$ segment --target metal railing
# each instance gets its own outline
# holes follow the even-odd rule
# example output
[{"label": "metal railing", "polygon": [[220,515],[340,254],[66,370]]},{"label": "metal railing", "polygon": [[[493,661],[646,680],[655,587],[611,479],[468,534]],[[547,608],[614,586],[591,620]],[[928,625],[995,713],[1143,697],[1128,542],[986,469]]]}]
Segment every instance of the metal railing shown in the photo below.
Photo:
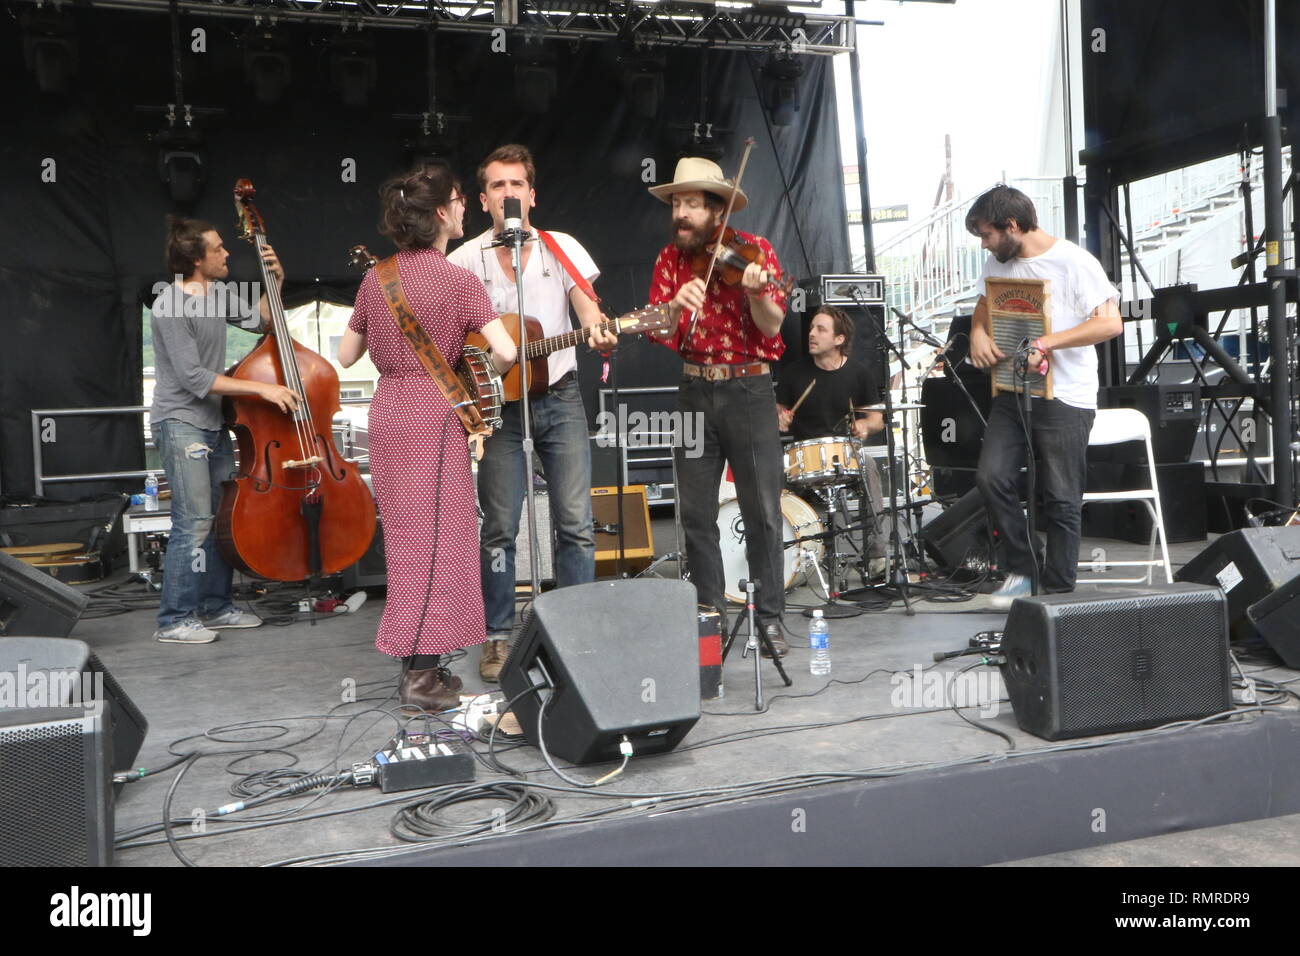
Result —
[{"label": "metal railing", "polygon": [[[158,473],[161,469],[126,470],[106,472],[88,472],[58,475],[46,475],[44,469],[43,449],[46,442],[41,439],[46,422],[60,417],[124,415],[129,414],[146,416],[151,406],[134,405],[84,408],[36,409],[30,411],[33,460],[33,487],[35,496],[43,496],[45,484],[142,478]],[[336,444],[344,457],[368,465],[368,441],[363,445],[357,440],[361,431],[351,422],[342,430],[337,420],[333,425]],[[145,427],[142,417],[142,428],[146,449],[156,448],[150,428]],[[370,405],[371,398],[340,400],[343,405]],[[355,454],[364,447],[366,455]]]}]

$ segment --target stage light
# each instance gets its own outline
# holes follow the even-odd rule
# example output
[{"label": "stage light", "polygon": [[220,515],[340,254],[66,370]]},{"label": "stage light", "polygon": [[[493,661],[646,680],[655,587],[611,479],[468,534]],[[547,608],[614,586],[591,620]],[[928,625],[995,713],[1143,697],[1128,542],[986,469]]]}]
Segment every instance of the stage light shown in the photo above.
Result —
[{"label": "stage light", "polygon": [[798,83],[803,71],[802,65],[795,57],[784,54],[779,54],[769,59],[762,69],[763,98],[775,126],[787,126],[792,124],[799,109]]},{"label": "stage light", "polygon": [[331,50],[329,56],[329,68],[331,85],[346,107],[361,108],[368,106],[376,85],[377,69],[373,41],[366,37],[356,36],[351,37],[338,37],[331,41]]},{"label": "stage light", "polygon": [[639,55],[627,60],[623,77],[624,88],[634,114],[642,119],[654,119],[658,114],[663,100],[664,92],[666,61],[663,56]]},{"label": "stage light", "polygon": [[520,108],[526,113],[541,114],[548,112],[558,87],[558,79],[554,55],[544,48],[538,47],[523,54],[515,67],[515,97]]},{"label": "stage light", "polygon": [[24,33],[23,43],[26,67],[35,77],[39,91],[46,94],[66,94],[77,72],[78,49],[72,26],[62,17],[39,14],[24,16],[22,22]]},{"label": "stage light", "polygon": [[161,180],[168,188],[172,201],[178,205],[192,206],[201,195],[206,177],[204,156],[201,137],[192,130],[167,129],[154,139],[158,149],[158,170]]},{"label": "stage light", "polygon": [[269,29],[255,29],[249,31],[244,38],[244,65],[246,79],[253,88],[256,101],[262,106],[274,106],[280,102],[291,79],[291,66],[287,43]]}]

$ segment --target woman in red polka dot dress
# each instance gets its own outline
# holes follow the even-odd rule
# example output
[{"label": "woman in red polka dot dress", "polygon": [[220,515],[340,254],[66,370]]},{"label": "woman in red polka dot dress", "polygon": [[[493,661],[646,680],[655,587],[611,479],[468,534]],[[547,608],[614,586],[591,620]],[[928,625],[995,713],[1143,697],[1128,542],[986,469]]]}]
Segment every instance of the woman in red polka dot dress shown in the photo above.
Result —
[{"label": "woman in red polka dot dress", "polygon": [[[396,325],[372,268],[360,284],[351,321],[338,350],[339,363],[348,368],[368,350],[380,376],[368,414],[371,473],[383,524],[388,591],[376,642],[378,649],[405,662],[399,690],[401,702],[434,711],[456,707],[462,682],[441,665],[441,655],[484,640],[485,630],[474,491],[464,428]],[[445,259],[447,241],[461,237],[465,203],[459,185],[444,166],[429,165],[390,180],[381,187],[381,231],[398,246],[397,263],[403,290],[418,319],[453,368],[459,363],[467,333],[481,330],[491,346],[493,361],[502,372],[515,362],[516,349],[477,277]]]}]

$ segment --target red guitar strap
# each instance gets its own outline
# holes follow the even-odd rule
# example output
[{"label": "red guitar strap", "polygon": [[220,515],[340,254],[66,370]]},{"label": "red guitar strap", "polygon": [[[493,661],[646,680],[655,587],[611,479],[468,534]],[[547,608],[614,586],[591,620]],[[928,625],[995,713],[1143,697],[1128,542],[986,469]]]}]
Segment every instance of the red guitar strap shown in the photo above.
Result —
[{"label": "red guitar strap", "polygon": [[559,262],[580,290],[595,303],[599,304],[601,300],[585,277],[581,275],[555,239],[546,231],[537,228],[538,236]]}]

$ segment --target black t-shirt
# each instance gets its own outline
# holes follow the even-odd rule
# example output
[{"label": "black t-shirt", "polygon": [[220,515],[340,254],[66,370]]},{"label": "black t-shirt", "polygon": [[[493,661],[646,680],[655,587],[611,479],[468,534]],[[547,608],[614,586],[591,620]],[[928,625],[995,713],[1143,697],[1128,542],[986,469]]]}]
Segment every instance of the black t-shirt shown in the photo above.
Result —
[{"label": "black t-shirt", "polygon": [[783,367],[775,389],[777,401],[785,408],[792,408],[812,380],[817,382],[796,413],[790,429],[793,440],[800,441],[844,433],[843,422],[848,413],[850,404],[857,406],[879,403],[879,389],[867,367],[851,359],[838,369],[826,370],[818,367],[811,357],[806,356]]}]

